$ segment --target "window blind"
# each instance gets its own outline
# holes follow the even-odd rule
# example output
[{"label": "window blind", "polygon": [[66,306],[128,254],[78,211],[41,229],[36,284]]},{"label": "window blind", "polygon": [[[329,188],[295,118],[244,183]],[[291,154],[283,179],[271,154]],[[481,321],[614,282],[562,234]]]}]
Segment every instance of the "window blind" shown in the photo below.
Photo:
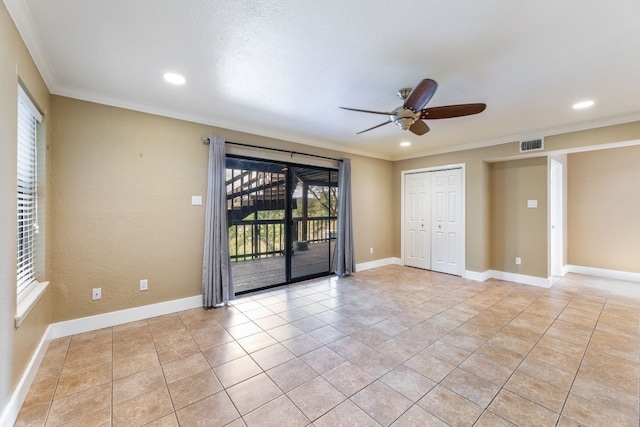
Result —
[{"label": "window blind", "polygon": [[20,87],[18,101],[17,182],[17,293],[18,299],[36,282],[34,253],[35,245],[35,238],[38,231],[37,218],[37,142],[36,134],[37,124],[41,117],[24,92]]}]

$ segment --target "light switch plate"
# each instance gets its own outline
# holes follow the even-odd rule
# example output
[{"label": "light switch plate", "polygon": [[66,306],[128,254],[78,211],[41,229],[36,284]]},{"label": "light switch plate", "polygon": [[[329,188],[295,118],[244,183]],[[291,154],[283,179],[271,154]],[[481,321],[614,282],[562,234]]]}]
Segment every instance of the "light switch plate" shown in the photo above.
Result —
[{"label": "light switch plate", "polygon": [[537,208],[538,206],[537,200],[528,200],[527,203],[527,207],[530,208]]},{"label": "light switch plate", "polygon": [[202,204],[202,196],[192,196],[192,206],[201,206]]}]

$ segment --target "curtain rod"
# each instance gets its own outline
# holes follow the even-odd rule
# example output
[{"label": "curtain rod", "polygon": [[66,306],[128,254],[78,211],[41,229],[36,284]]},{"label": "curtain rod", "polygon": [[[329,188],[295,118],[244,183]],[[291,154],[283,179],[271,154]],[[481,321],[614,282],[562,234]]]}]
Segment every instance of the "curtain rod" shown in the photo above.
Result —
[{"label": "curtain rod", "polygon": [[[229,141],[225,141],[226,144],[229,144],[244,147],[267,150],[285,153],[293,155],[301,155],[305,156],[318,158],[340,162],[343,160],[330,157],[312,154],[298,152],[294,151],[275,148],[259,146],[248,144],[240,143]],[[210,141],[208,137],[202,137],[201,139],[204,144],[209,144]]]}]

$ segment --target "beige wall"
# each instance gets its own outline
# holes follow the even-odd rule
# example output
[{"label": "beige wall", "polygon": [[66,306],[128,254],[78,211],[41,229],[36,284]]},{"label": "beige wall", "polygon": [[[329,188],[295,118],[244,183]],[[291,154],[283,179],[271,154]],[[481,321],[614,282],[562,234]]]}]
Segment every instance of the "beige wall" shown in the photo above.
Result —
[{"label": "beige wall", "polygon": [[611,144],[630,141],[635,141],[640,139],[640,121],[608,126],[598,128],[555,135],[545,137],[545,151],[566,150],[580,151],[593,148],[607,144]]},{"label": "beige wall", "polygon": [[[0,350],[0,413],[4,410],[49,323],[49,297],[46,293],[19,328],[14,328],[14,317],[16,313],[16,196],[17,97],[18,79],[20,79],[44,113],[44,123],[47,124],[50,98],[47,89],[17,31],[4,5],[0,4],[0,210]],[[46,231],[46,221],[42,226]],[[47,153],[42,153],[45,159]],[[46,183],[45,175],[42,180]]]},{"label": "beige wall", "polygon": [[[190,195],[205,194],[207,148],[199,142],[201,135],[220,134],[234,141],[342,158],[342,153],[60,97],[51,97],[3,4],[0,8],[0,125],[0,273],[0,347],[7,350],[0,352],[0,408],[5,408],[49,322],[60,321],[199,294],[204,209],[190,205]],[[532,241],[528,229],[533,226],[541,238],[547,239],[546,218],[536,216],[547,209],[539,188],[511,188],[511,177],[546,177],[537,161],[513,161],[519,150],[515,143],[394,162],[349,155],[352,159],[356,257],[358,263],[400,256],[401,206],[401,171],[464,162],[466,174],[466,270],[483,272],[492,268],[537,276],[546,276],[546,248],[537,240],[530,251],[520,240]],[[46,240],[45,279],[52,279],[50,288],[19,329],[14,329],[15,299],[16,111],[18,79],[22,80],[44,113],[48,142],[46,188],[47,221],[43,224]],[[568,163],[569,176],[569,263],[639,272],[632,259],[635,247],[623,252],[627,240],[617,240],[616,251],[604,254],[599,241],[594,242],[594,225],[613,214],[600,211],[590,189],[580,179],[598,180],[597,197],[611,197],[607,186],[619,185],[596,152],[583,155],[570,155]],[[640,139],[640,122],[545,137],[545,153]],[[621,205],[608,237],[638,241],[636,193],[612,201]],[[521,211],[521,200],[534,193],[540,204],[535,218],[529,219],[531,211]],[[627,161],[633,157],[616,153],[609,159],[622,165],[634,183],[639,178]],[[90,292],[93,287],[103,287],[103,300],[91,302]],[[149,291],[141,294],[137,289],[139,278],[149,278]],[[509,266],[510,259],[520,255],[523,259],[522,267]],[[242,154],[271,158],[266,152],[256,151]],[[498,207],[512,213],[502,218],[495,212]],[[529,264],[531,257],[544,262]],[[504,164],[490,164],[495,160],[508,161]],[[637,149],[632,152],[637,165]]]},{"label": "beige wall", "polygon": [[[491,269],[540,277],[548,277],[548,248],[542,249],[542,241],[537,241],[533,264],[523,258],[523,264],[518,268],[508,260],[517,256],[514,251],[522,252],[516,247],[512,249],[500,248],[493,240],[506,242],[524,238],[530,234],[521,228],[517,221],[524,221],[526,217],[511,222],[509,226],[502,226],[500,236],[494,237],[490,207],[492,197],[503,197],[492,193],[498,189],[492,189],[490,165],[502,162],[513,162],[520,158],[517,141],[500,145],[398,161],[393,164],[393,205],[395,209],[393,216],[394,229],[392,242],[395,257],[401,257],[401,172],[411,170],[453,164],[465,164],[466,172],[466,211],[466,270],[480,273]],[[535,156],[550,156],[564,162],[564,155],[570,151],[599,149],[611,144],[628,143],[637,143],[640,139],[640,122],[633,122],[624,124],[562,134],[545,136],[545,150],[531,154]],[[547,187],[544,188],[544,194],[540,194],[539,206],[545,206],[536,210],[536,223],[527,226],[536,228],[540,238],[548,239]],[[568,234],[565,228],[565,261],[572,262],[568,254],[572,246],[580,245],[586,251],[595,251],[592,260],[597,256],[597,246],[591,248],[582,244],[573,234]],[[627,223],[621,227],[628,229],[635,229],[635,223]],[[542,178],[546,186],[548,181],[548,166]],[[534,174],[540,178],[543,174],[541,165]],[[565,197],[572,192],[571,188],[566,188]],[[571,230],[571,217],[565,220]],[[536,187],[535,194],[540,193],[543,187]],[[531,212],[525,211],[520,213],[528,217]],[[529,197],[524,194],[518,193],[518,197]],[[514,192],[512,188],[503,191]],[[497,259],[505,259],[497,264]],[[523,192],[528,193],[532,189],[527,189]],[[592,268],[598,265],[585,265]],[[524,163],[520,167],[527,168]]]},{"label": "beige wall", "polygon": [[[343,154],[167,118],[63,97],[53,96],[55,150],[51,152],[53,181],[56,190],[52,202],[52,222],[53,230],[52,311],[55,322],[192,296],[200,294],[204,225],[204,206],[191,206],[191,195],[205,195],[208,148],[199,141],[202,136],[220,134],[230,141],[282,148],[342,158]],[[391,162],[358,156],[347,156],[352,158],[354,221],[357,263],[391,256]],[[251,152],[231,146],[230,151],[261,157],[278,158],[273,153],[261,150]],[[91,301],[91,290],[94,286],[102,288],[102,300]],[[139,279],[149,279],[149,291],[139,292]],[[298,156],[292,161],[313,162],[311,158]],[[369,254],[369,247],[374,247],[374,255]]]},{"label": "beige wall", "polygon": [[[521,274],[544,278],[548,277],[547,264],[547,237],[548,233],[547,218],[547,157],[492,163],[490,167],[490,223],[491,237],[490,242],[491,270]],[[537,200],[537,208],[527,208],[527,200]],[[521,257],[522,265],[515,265],[515,257]]]},{"label": "beige wall", "polygon": [[394,196],[393,202],[395,207],[393,241],[396,257],[401,257],[401,194],[402,190],[401,173],[404,171],[456,164],[465,164],[465,187],[466,249],[465,254],[467,271],[483,272],[490,269],[490,254],[489,167],[485,159],[516,155],[518,151],[517,143],[509,143],[480,149],[469,150],[394,162],[393,182]]},{"label": "beige wall", "polygon": [[[51,152],[52,173],[55,190],[52,200],[52,310],[54,322],[181,298],[198,294],[200,277],[197,266],[202,264],[203,206],[191,206],[191,195],[204,195],[206,184],[207,149],[200,141],[200,137],[209,134],[209,127],[147,114],[54,96],[53,100],[54,120],[53,138],[55,145]],[[91,288],[102,288],[102,300],[91,301]],[[139,292],[139,279],[149,279],[149,292]]]},{"label": "beige wall", "polygon": [[640,239],[640,191],[638,186],[640,182],[640,146],[627,147],[577,153],[568,155],[568,237],[570,244],[568,250],[568,264],[640,273],[640,252],[638,246]]},{"label": "beige wall", "polygon": [[[392,244],[395,228],[393,221],[394,206],[393,175],[392,162],[361,157],[354,157],[352,163],[352,194],[355,250],[357,263],[361,263],[388,258],[395,256],[394,248]],[[373,248],[374,253],[370,254],[369,248]]]}]

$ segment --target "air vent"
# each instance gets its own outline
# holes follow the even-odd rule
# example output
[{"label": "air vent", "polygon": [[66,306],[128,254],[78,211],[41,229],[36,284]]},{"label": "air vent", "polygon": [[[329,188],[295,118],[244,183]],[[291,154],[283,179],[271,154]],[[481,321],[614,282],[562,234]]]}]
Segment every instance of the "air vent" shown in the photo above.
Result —
[{"label": "air vent", "polygon": [[541,138],[537,139],[536,139],[525,141],[520,141],[520,152],[522,152],[539,151],[544,149],[544,140]]}]

